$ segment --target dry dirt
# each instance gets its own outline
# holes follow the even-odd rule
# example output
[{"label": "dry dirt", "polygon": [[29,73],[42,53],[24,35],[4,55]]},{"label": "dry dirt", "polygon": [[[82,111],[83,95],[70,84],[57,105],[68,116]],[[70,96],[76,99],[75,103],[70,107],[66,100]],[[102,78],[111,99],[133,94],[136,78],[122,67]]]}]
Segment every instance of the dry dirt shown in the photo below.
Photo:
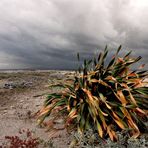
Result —
[{"label": "dry dirt", "polygon": [[43,104],[44,101],[47,94],[52,92],[59,91],[56,89],[49,89],[48,85],[54,83],[58,81],[63,81],[67,78],[71,77],[72,76],[72,72],[59,71],[19,71],[15,72],[10,71],[8,72],[0,72],[0,145],[5,142],[5,136],[8,136],[17,135],[20,129],[28,129],[34,132],[35,136],[45,140],[46,141],[50,139],[48,138],[54,136],[53,137],[53,142],[55,146],[55,147],[59,148],[68,147],[69,141],[67,137],[69,137],[67,134],[66,130],[59,131],[55,133],[55,134],[51,136],[51,132],[45,132],[45,129],[38,126],[35,117],[34,119],[34,114],[40,109]]},{"label": "dry dirt", "polygon": [[[68,148],[68,146],[71,140],[72,136],[65,130],[57,130],[54,134],[51,132],[44,132],[47,130],[44,128],[42,128],[37,125],[37,121],[34,116],[39,109],[41,109],[42,106],[47,94],[54,92],[56,92],[60,90],[59,88],[51,88],[47,87],[51,84],[57,83],[59,81],[64,81],[68,78],[73,78],[73,72],[67,71],[8,71],[6,72],[0,72],[0,148],[2,144],[6,142],[5,137],[6,136],[12,136],[19,135],[19,131],[23,129],[25,130],[30,129],[28,130],[33,131],[35,137],[39,137],[45,141],[45,142],[52,138],[52,141],[55,148]],[[63,126],[61,120],[60,118],[58,122],[59,126]],[[38,148],[42,148],[46,147],[41,144]],[[48,147],[50,147],[49,144]]]}]

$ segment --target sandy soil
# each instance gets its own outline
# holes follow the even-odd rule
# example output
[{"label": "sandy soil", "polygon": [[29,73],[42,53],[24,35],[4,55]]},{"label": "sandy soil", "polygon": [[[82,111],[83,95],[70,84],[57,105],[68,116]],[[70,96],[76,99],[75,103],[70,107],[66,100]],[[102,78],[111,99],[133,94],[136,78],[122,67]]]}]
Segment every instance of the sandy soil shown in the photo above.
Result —
[{"label": "sandy soil", "polygon": [[[70,133],[69,135],[66,130],[58,130],[53,135],[52,132],[44,132],[47,130],[44,128],[42,128],[37,125],[37,122],[34,116],[35,114],[42,106],[47,94],[59,91],[59,89],[58,88],[54,89],[48,88],[49,84],[53,84],[58,82],[59,81],[64,81],[68,78],[72,78],[73,76],[73,72],[57,71],[19,71],[15,72],[10,71],[8,72],[0,72],[0,146],[6,141],[4,136],[13,136],[18,135],[19,131],[22,129],[26,130],[29,129],[29,130],[34,132],[35,137],[39,137],[45,141],[48,141],[51,137],[52,139],[53,145],[57,148],[68,148],[69,142],[70,142],[72,137]],[[57,123],[62,124],[58,126],[63,126],[60,118]],[[41,145],[39,147],[44,147],[46,146]]]},{"label": "sandy soil", "polygon": [[[21,72],[1,72],[0,75],[0,146],[5,141],[4,137],[6,136],[17,135],[20,129],[28,129],[32,131],[34,131],[36,137],[40,137],[41,139],[48,140],[51,136],[49,132],[45,132],[45,129],[38,126],[36,120],[33,116],[41,107],[42,106],[46,96],[46,94],[57,91],[59,90],[49,89],[47,85],[52,84],[58,81],[63,81],[67,78],[71,77],[72,76],[72,72],[59,71],[23,71]],[[68,147],[69,142],[68,144],[67,133],[68,134],[64,129],[63,131],[59,131],[53,135],[53,140],[55,147],[59,148]]]}]

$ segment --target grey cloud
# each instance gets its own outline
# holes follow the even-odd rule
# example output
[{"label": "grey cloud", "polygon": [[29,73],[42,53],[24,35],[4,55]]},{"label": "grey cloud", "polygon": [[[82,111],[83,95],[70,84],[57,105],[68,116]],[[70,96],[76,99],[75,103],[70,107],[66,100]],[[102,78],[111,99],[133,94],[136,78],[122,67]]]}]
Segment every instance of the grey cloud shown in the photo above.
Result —
[{"label": "grey cloud", "polygon": [[27,0],[23,1],[17,0],[0,0],[0,11],[1,9],[0,18],[0,68],[40,68],[63,69],[72,69],[76,67],[76,54],[78,51],[82,55],[82,59],[92,57],[96,51],[101,51],[107,43],[111,49],[111,54],[113,48],[117,48],[121,43],[124,48],[121,53],[124,53],[130,49],[132,49],[135,56],[141,55],[143,58],[143,62],[148,63],[147,57],[148,55],[148,38],[147,36],[148,32],[147,28],[148,24],[148,13],[147,11],[148,5],[144,6],[139,6],[134,4],[135,0],[113,0],[111,4],[109,0],[74,0]]}]

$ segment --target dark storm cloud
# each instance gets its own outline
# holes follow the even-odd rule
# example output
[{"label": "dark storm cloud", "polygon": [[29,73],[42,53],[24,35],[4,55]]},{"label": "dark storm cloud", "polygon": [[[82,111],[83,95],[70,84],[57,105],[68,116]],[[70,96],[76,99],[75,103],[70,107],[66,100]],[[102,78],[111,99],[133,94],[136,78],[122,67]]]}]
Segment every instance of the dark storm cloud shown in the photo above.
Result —
[{"label": "dark storm cloud", "polygon": [[121,44],[122,44],[124,48],[121,53],[125,53],[129,49],[133,50],[133,55],[137,56],[140,55],[144,58],[142,62],[148,63],[147,57],[148,55],[148,28],[147,30],[148,22],[148,2],[145,0],[112,0],[111,4],[109,0],[68,0],[27,0],[23,1],[17,0],[1,0],[0,3],[0,68],[40,68],[63,69],[73,69],[76,65],[76,53],[80,52],[82,58],[93,56],[96,52],[102,50],[107,43],[111,49],[116,48]]}]

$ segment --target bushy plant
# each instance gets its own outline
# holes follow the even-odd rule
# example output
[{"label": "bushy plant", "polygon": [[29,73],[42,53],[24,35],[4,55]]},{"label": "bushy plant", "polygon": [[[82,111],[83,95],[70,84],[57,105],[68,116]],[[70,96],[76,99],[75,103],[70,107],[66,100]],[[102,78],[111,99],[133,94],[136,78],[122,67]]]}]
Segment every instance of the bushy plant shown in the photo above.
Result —
[{"label": "bushy plant", "polygon": [[[38,115],[39,119],[38,118],[39,124],[43,123],[44,119],[50,116],[50,114],[56,110],[58,110],[56,113],[58,114],[62,112],[66,113],[65,123],[65,127],[66,127],[72,124],[77,126],[79,132],[83,132],[88,129],[92,129],[97,130],[101,138],[109,136],[111,140],[117,140],[118,138],[115,131],[130,129],[130,136],[137,138],[141,132],[147,130],[145,123],[147,121],[148,101],[148,88],[144,80],[148,74],[147,71],[131,70],[130,67],[141,59],[141,57],[133,58],[131,56],[131,51],[124,56],[120,58],[118,54],[121,49],[120,45],[110,62],[106,63],[106,58],[108,53],[107,46],[104,51],[104,52],[99,54],[98,58],[95,58],[91,60],[84,60],[83,67],[80,67],[73,81],[65,84],[57,84],[66,90],[59,93],[55,93],[48,95],[43,108],[39,111]],[[52,125],[50,120],[49,124]],[[79,60],[79,54],[78,57]]]}]

